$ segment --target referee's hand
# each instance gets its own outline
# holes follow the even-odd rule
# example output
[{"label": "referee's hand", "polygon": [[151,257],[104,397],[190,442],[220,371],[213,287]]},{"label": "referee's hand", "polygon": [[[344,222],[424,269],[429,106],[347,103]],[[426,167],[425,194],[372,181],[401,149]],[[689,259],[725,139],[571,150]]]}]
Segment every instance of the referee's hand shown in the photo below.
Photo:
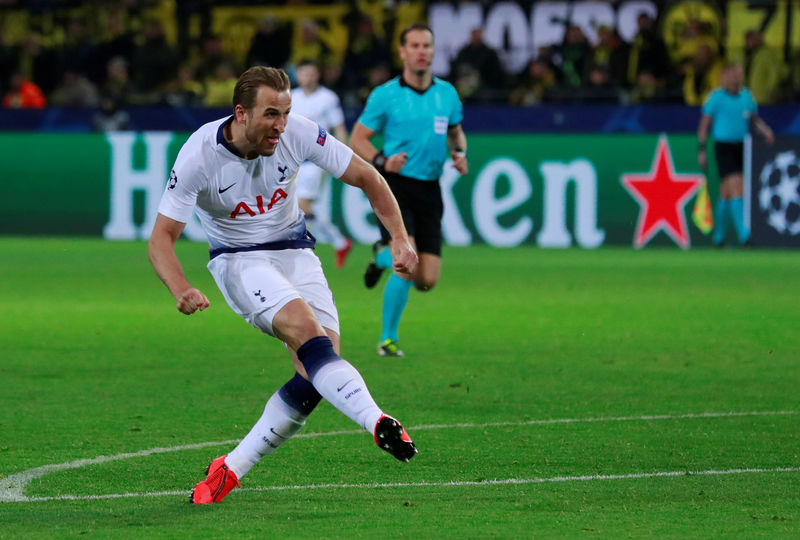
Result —
[{"label": "referee's hand", "polygon": [[466,155],[463,151],[459,151],[453,150],[451,153],[451,158],[453,163],[453,167],[462,175],[466,175],[468,172],[468,164]]},{"label": "referee's hand", "polygon": [[408,160],[407,153],[405,152],[399,152],[401,153],[394,154],[386,158],[386,161],[384,167],[387,172],[398,173],[405,165]]}]

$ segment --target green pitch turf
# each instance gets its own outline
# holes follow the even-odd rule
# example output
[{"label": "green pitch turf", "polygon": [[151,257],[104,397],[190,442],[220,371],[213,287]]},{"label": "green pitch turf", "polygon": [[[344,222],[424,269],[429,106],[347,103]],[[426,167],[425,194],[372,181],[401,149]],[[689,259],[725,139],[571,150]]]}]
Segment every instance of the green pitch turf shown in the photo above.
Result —
[{"label": "green pitch turf", "polygon": [[799,254],[794,252],[651,249],[566,250],[446,248],[441,282],[430,295],[413,292],[400,333],[406,359],[383,359],[375,356],[383,280],[376,290],[365,290],[361,279],[369,248],[358,246],[343,269],[333,271],[330,247],[318,247],[341,313],[343,355],[361,370],[376,400],[405,424],[421,451],[409,464],[397,462],[326,402],[319,406],[299,436],[262,461],[221,505],[189,506],[186,497],[212,458],[229,451],[258,418],[269,395],[293,374],[282,345],[252,329],[226,306],[205,267],[206,251],[202,244],[178,244],[189,279],[208,294],[212,308],[190,317],[182,316],[148,264],[144,244],[81,239],[0,239],[0,537],[321,538],[500,538],[582,536],[732,537],[797,537],[800,533],[800,319]]}]

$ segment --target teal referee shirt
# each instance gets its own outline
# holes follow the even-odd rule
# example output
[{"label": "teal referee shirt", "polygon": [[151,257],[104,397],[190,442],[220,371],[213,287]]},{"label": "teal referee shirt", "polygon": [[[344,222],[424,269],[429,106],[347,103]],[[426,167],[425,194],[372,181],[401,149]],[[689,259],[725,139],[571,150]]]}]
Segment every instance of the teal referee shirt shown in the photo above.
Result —
[{"label": "teal referee shirt", "polygon": [[729,94],[725,89],[720,87],[712,92],[702,107],[702,114],[712,116],[712,135],[716,141],[725,142],[742,142],[745,138],[749,131],[749,124],[751,116],[757,113],[757,106],[748,88],[741,87],[737,95]]},{"label": "teal referee shirt", "polygon": [[358,121],[370,130],[383,133],[384,139],[383,152],[387,157],[405,151],[409,159],[398,174],[420,180],[438,180],[442,173],[444,162],[448,159],[447,138],[448,127],[460,124],[463,118],[462,104],[454,87],[444,80],[434,77],[431,85],[423,92],[413,89],[399,76],[373,89]]}]

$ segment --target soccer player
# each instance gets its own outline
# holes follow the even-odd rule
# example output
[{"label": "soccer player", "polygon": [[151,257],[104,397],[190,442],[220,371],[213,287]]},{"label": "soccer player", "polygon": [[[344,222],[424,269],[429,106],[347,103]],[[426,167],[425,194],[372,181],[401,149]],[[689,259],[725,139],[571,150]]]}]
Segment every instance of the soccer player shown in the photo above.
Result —
[{"label": "soccer player", "polygon": [[[462,105],[455,89],[451,84],[432,75],[433,45],[434,35],[426,24],[413,24],[402,31],[398,50],[403,63],[402,75],[391,80],[373,90],[351,136],[351,145],[357,154],[373,163],[385,176],[398,202],[410,240],[419,254],[419,265],[411,275],[394,272],[384,288],[382,316],[382,331],[377,353],[383,356],[404,356],[398,344],[399,323],[406,305],[412,283],[420,291],[430,291],[440,279],[443,203],[439,181],[449,149],[453,165],[461,175],[468,173],[466,138],[462,128]],[[373,245],[373,258],[368,264],[364,278],[367,288],[374,287],[385,269],[393,267],[393,255],[387,247],[391,234],[384,226],[380,226],[381,241]],[[383,149],[379,151],[370,141],[378,131],[384,136]]]},{"label": "soccer player", "polygon": [[[316,122],[321,128],[333,133],[338,140],[345,142],[347,135],[343,113],[338,96],[331,90],[319,84],[320,78],[319,66],[312,60],[308,59],[300,62],[296,70],[296,76],[299,87],[292,90],[292,111]],[[344,236],[335,225],[330,222],[325,215],[314,210],[313,206],[320,193],[329,184],[330,176],[313,162],[306,161],[299,168],[297,174],[297,193],[300,208],[305,214],[306,223],[312,233],[318,241],[333,244],[336,256],[335,267],[341,267],[352,248],[352,241]]]},{"label": "soccer player", "polygon": [[380,447],[405,462],[418,451],[401,424],[378,408],[359,372],[338,354],[340,346],[338,313],[297,203],[294,171],[308,159],[339,179],[364,191],[378,217],[390,233],[394,269],[402,275],[415,271],[418,259],[405,231],[397,204],[381,175],[313,121],[291,113],[290,81],[283,70],[259,66],[250,68],[239,77],[233,93],[233,115],[204,125],[191,135],[179,152],[164,193],[149,244],[149,257],[154,269],[176,300],[178,310],[187,315],[209,308],[208,297],[188,282],[175,252],[175,244],[195,208],[209,238],[210,260],[208,267],[229,306],[254,327],[281,340],[289,350],[297,373],[269,398],[262,416],[233,451],[212,461],[207,470],[207,478],[196,485],[190,498],[194,504],[220,502],[264,455],[270,454],[298,431],[322,397],[370,433]]},{"label": "soccer player", "polygon": [[773,131],[757,114],[757,106],[749,90],[743,86],[744,74],[740,63],[728,63],[721,74],[721,86],[712,92],[702,107],[702,114],[698,128],[698,164],[705,170],[708,164],[706,147],[709,131],[713,134],[717,169],[721,180],[719,197],[715,207],[712,240],[716,246],[722,246],[727,232],[728,220],[732,221],[740,244],[749,244],[750,232],[746,226],[743,208],[743,143],[751,125],[764,137],[769,145],[774,141]]}]

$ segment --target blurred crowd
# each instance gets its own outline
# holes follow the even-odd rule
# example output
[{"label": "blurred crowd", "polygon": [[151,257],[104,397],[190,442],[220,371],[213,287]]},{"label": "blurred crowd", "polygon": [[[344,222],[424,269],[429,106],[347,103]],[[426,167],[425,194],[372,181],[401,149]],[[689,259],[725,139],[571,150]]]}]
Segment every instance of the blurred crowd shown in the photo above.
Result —
[{"label": "blurred crowd", "polygon": [[[142,2],[116,2],[106,13],[102,33],[92,32],[82,16],[58,21],[55,29],[62,37],[58,44],[49,44],[43,33],[30,32],[19,42],[11,46],[4,37],[4,25],[0,25],[0,92],[3,107],[86,107],[98,109],[97,129],[110,129],[127,121],[123,108],[132,105],[229,106],[235,79],[246,67],[259,64],[285,67],[290,74],[302,59],[313,58],[322,66],[322,84],[337,92],[346,106],[360,106],[372,88],[399,73],[393,44],[381,36],[394,35],[392,29],[377,29],[369,16],[356,12],[347,16],[348,37],[343,58],[338,60],[322,38],[317,22],[307,18],[292,25],[267,16],[258,22],[245,57],[239,60],[225,51],[222,38],[209,32],[190,43],[178,36],[176,47],[166,37],[162,22],[134,10]],[[449,77],[465,103],[488,103],[530,106],[542,103],[682,103],[698,106],[719,82],[720,71],[730,55],[706,25],[697,20],[689,23],[678,50],[669,52],[654,20],[644,13],[638,17],[638,32],[630,43],[624,41],[613,28],[600,26],[593,45],[579,26],[567,26],[562,43],[543,47],[519,74],[507,71],[498,52],[485,43],[482,28],[472,28],[469,41],[452,59]],[[800,58],[786,60],[780,52],[766,47],[759,30],[748,31],[742,57],[747,83],[759,104],[797,101],[800,96],[800,70],[790,71],[789,66],[800,66]]]}]

